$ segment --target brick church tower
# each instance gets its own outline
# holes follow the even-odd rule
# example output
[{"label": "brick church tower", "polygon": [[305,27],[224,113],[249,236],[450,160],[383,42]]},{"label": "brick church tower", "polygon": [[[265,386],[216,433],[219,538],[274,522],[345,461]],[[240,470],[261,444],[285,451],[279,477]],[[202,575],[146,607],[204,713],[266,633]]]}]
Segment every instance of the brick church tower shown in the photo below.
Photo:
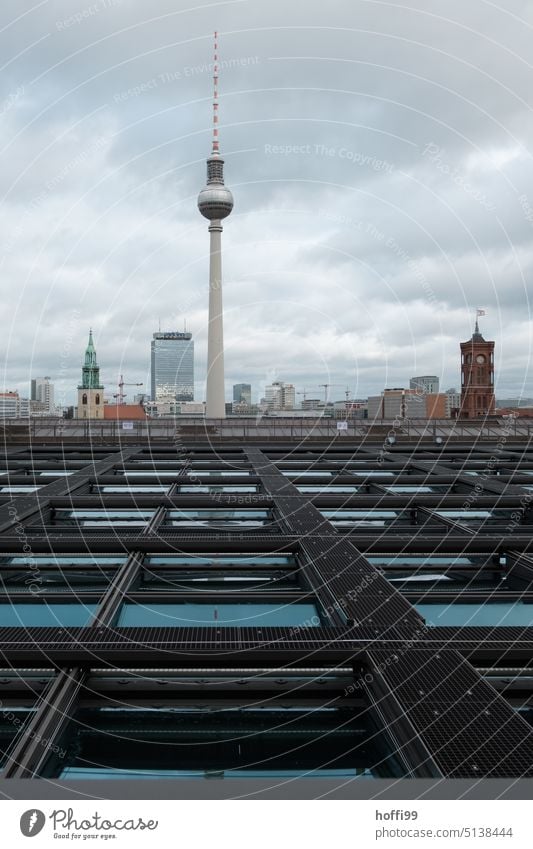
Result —
[{"label": "brick church tower", "polygon": [[475,329],[471,339],[460,344],[461,352],[461,404],[460,417],[471,419],[495,414],[494,378],[494,341],[486,341],[479,330],[478,321],[476,317]]}]

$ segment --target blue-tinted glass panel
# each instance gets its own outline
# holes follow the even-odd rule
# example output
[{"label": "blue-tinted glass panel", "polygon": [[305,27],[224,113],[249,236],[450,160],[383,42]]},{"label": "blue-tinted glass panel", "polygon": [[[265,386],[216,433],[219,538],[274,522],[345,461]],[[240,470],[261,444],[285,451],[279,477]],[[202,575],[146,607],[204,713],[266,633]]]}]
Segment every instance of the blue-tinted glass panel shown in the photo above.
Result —
[{"label": "blue-tinted glass panel", "polygon": [[34,712],[34,708],[30,708],[26,706],[5,705],[2,711],[0,711],[0,775],[6,759],[6,753],[13,743],[15,738],[30,716]]},{"label": "blue-tinted glass panel", "polygon": [[144,470],[136,471],[138,470],[126,470],[122,472],[121,471],[117,472],[127,478],[143,477],[152,478],[155,480],[171,478],[173,479],[177,479],[178,472],[165,470],[156,471]]},{"label": "blue-tinted glass panel", "polygon": [[[7,591],[11,589],[17,592],[27,592],[33,595],[38,595],[42,592],[97,591],[106,589],[119,567],[126,562],[126,557],[119,555],[96,555],[92,556],[60,555],[37,555],[33,556],[10,556],[0,557],[0,588]],[[6,570],[5,566],[16,567]]]},{"label": "blue-tinted glass panel", "polygon": [[418,494],[440,492],[448,492],[450,487],[449,486],[427,485],[390,485],[385,487],[386,490],[392,493],[409,493]]},{"label": "blue-tinted glass panel", "polygon": [[240,509],[215,509],[182,510],[170,510],[165,520],[166,525],[185,527],[219,527],[224,528],[236,526],[241,527],[259,527],[267,523],[270,514],[268,510],[260,509],[256,510]]},{"label": "blue-tinted glass panel", "polygon": [[[402,516],[401,512],[390,510],[381,510],[372,508],[356,510],[339,509],[333,510],[322,510],[321,512],[324,517],[330,520],[332,524],[336,526],[355,527],[383,527],[402,520]],[[409,515],[404,521],[409,522]]]},{"label": "blue-tinted glass panel", "polygon": [[471,603],[435,604],[416,604],[416,608],[429,624],[436,626],[506,626],[533,627],[533,605],[520,602],[510,603],[486,602],[482,604]]},{"label": "blue-tinted glass panel", "polygon": [[0,627],[54,627],[85,626],[94,614],[97,604],[67,603],[53,603],[39,602],[34,604],[26,603],[18,603],[14,604],[0,603]]},{"label": "blue-tinted glass panel", "polygon": [[236,471],[234,470],[223,470],[219,469],[210,471],[202,469],[199,469],[194,471],[188,471],[187,475],[191,477],[203,478],[214,477],[222,478],[242,476],[249,476],[251,471],[244,469]]},{"label": "blue-tinted glass panel", "polygon": [[26,485],[14,485],[10,486],[5,486],[0,488],[0,493],[7,494],[12,494],[14,495],[24,493],[33,492],[41,488],[40,486]]},{"label": "blue-tinted glass panel", "polygon": [[343,493],[354,494],[361,488],[357,486],[338,485],[326,483],[322,485],[301,485],[296,488],[302,493],[319,493],[330,494]]},{"label": "blue-tinted glass panel", "polygon": [[184,466],[184,461],[180,460],[174,460],[169,457],[154,460],[156,459],[150,460],[147,456],[143,459],[138,459],[132,458],[128,459],[126,466],[128,468],[132,465],[146,468],[149,470],[157,470],[161,468],[169,469],[174,468],[179,469]]},{"label": "blue-tinted glass panel", "polygon": [[401,575],[396,573],[392,573],[386,577],[392,583],[421,583],[425,582],[432,583],[441,582],[439,583],[453,582],[453,578],[446,575],[436,573],[434,574],[429,573],[411,574],[406,573]]},{"label": "blue-tinted glass panel", "polygon": [[209,627],[224,627],[237,626],[242,627],[285,626],[315,627],[321,624],[316,605],[300,603],[278,605],[273,603],[265,604],[250,603],[230,604],[211,604],[207,603],[195,604],[184,603],[170,604],[155,604],[139,605],[131,603],[125,603],[122,608],[117,626],[170,627],[188,627],[192,626]]},{"label": "blue-tinted glass panel", "polygon": [[154,515],[155,510],[138,510],[118,509],[96,510],[89,509],[85,510],[79,509],[74,510],[57,510],[56,513],[55,521],[62,524],[78,524],[87,527],[114,526],[124,525],[131,526],[145,526]]},{"label": "blue-tinted glass panel", "polygon": [[61,780],[120,779],[137,779],[158,780],[164,778],[182,779],[209,779],[216,778],[231,779],[272,778],[279,780],[302,778],[372,779],[376,775],[369,769],[362,768],[348,769],[335,769],[319,768],[303,772],[297,769],[293,770],[280,768],[273,770],[236,769],[214,770],[149,770],[135,769],[129,770],[112,768],[66,767],[60,775]]},{"label": "blue-tinted glass panel", "polygon": [[289,478],[297,478],[313,476],[315,477],[330,478],[334,474],[330,471],[325,471],[309,470],[305,471],[287,470],[281,470],[283,475]]},{"label": "blue-tinted glass panel", "polygon": [[221,572],[217,570],[202,571],[198,569],[193,572],[168,570],[158,573],[143,571],[138,585],[134,587],[135,592],[141,591],[166,590],[172,592],[194,591],[205,593],[207,598],[212,598],[214,593],[225,592],[237,593],[261,590],[276,591],[280,592],[297,589],[299,585],[295,573],[278,572],[266,573],[262,571],[256,575],[239,572],[235,573]]},{"label": "blue-tinted glass panel", "polygon": [[201,459],[193,459],[190,465],[195,468],[202,469],[215,469],[224,474],[228,471],[238,473],[242,469],[247,474],[249,467],[244,461],[242,453],[239,454],[234,454],[230,457],[226,456],[219,456],[217,460]]},{"label": "blue-tinted glass panel", "polygon": [[0,570],[0,590],[8,592],[12,591],[27,593],[34,597],[43,593],[72,592],[98,592],[106,589],[117,572],[98,570],[88,571],[81,569],[56,571],[48,569],[35,570],[13,571]]},{"label": "blue-tinted glass panel", "polygon": [[[146,558],[136,591],[164,588],[175,592],[186,589],[206,592],[227,591],[235,591],[254,589],[266,589],[280,591],[298,587],[298,568],[294,557],[281,555],[249,556],[230,555],[225,557],[178,556],[155,556]],[[265,566],[273,567],[266,572]],[[163,570],[162,566],[170,567]]]},{"label": "blue-tinted glass panel", "polygon": [[348,778],[400,776],[402,771],[392,753],[386,734],[370,724],[367,711],[360,713],[348,708],[317,707],[299,708],[262,707],[204,708],[130,708],[126,707],[111,709],[94,708],[77,711],[61,742],[61,748],[66,750],[65,758],[52,758],[47,770],[49,775],[70,779],[89,778],[216,778],[261,777],[274,778],[335,776]]},{"label": "blue-tinted glass panel", "polygon": [[141,484],[137,485],[120,485],[116,486],[110,485],[105,485],[97,488],[97,491],[108,493],[164,493],[168,492],[168,485],[146,484]]},{"label": "blue-tinted glass panel", "polygon": [[356,476],[371,477],[377,477],[375,476],[384,477],[391,477],[398,473],[395,472],[380,470],[361,470],[357,471],[350,471],[349,473]]},{"label": "blue-tinted glass panel", "polygon": [[147,564],[153,566],[165,564],[176,565],[185,564],[193,567],[211,565],[215,567],[229,565],[237,565],[241,564],[253,566],[254,564],[263,565],[287,565],[296,566],[295,558],[289,555],[236,555],[223,556],[215,555],[198,556],[194,555],[183,556],[165,555],[150,556],[147,560]]},{"label": "blue-tinted glass panel", "polygon": [[106,567],[112,565],[121,565],[126,561],[126,557],[119,554],[115,555],[73,555],[66,554],[62,555],[36,555],[31,557],[21,556],[7,556],[0,559],[0,564],[8,564],[24,566],[34,563],[38,566],[50,565],[57,566],[62,568],[72,564],[79,564],[88,566],[99,566]]},{"label": "blue-tinted glass panel", "polygon": [[197,485],[179,486],[179,493],[191,493],[195,494],[210,493],[257,493],[257,485],[234,485],[213,484],[209,485]]},{"label": "blue-tinted glass panel", "polygon": [[407,556],[390,554],[386,555],[368,555],[367,560],[374,565],[381,566],[421,566],[429,564],[436,567],[444,568],[456,565],[463,566],[480,565],[486,561],[487,557],[479,557],[473,556],[469,557],[461,556],[443,556],[429,555]]},{"label": "blue-tinted glass panel", "polygon": [[508,523],[512,520],[513,510],[508,510],[495,508],[493,509],[440,509],[434,510],[436,515],[451,519],[458,524],[467,526],[489,524],[503,525]]}]

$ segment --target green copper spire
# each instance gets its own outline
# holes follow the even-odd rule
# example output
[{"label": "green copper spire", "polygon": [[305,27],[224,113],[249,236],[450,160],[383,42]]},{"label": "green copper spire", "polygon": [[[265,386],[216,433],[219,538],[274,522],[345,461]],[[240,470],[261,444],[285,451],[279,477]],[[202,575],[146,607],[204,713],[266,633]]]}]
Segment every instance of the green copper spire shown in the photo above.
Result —
[{"label": "green copper spire", "polygon": [[89,338],[85,354],[84,364],[82,368],[82,382],[79,389],[104,389],[100,383],[99,368],[95,351],[91,329],[89,333]]}]

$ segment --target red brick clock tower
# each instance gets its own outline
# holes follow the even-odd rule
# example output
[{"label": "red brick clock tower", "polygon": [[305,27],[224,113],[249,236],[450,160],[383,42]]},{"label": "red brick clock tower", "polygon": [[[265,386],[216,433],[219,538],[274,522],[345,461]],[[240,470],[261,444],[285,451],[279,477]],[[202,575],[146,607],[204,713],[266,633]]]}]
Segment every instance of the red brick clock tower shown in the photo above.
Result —
[{"label": "red brick clock tower", "polygon": [[461,404],[460,417],[471,419],[493,415],[495,411],[494,378],[494,341],[486,341],[479,331],[478,322],[476,317],[475,329],[471,339],[460,344],[461,352]]}]

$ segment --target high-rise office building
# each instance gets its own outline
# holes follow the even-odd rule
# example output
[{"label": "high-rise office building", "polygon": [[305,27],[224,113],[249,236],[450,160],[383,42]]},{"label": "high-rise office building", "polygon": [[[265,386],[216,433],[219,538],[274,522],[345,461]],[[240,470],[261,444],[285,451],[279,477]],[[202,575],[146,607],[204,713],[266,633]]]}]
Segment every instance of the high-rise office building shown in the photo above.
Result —
[{"label": "high-rise office building", "polygon": [[186,331],[180,332],[154,332],[151,344],[151,398],[153,402],[161,398],[175,397],[176,401],[194,401],[194,344],[191,333]]},{"label": "high-rise office building", "polygon": [[424,375],[422,376],[415,376],[410,379],[410,389],[417,389],[426,394],[439,394],[439,380],[438,376],[432,375]]},{"label": "high-rise office building", "polygon": [[251,407],[251,384],[243,383],[233,385],[233,402],[235,403],[244,404]]},{"label": "high-rise office building", "polygon": [[271,385],[265,387],[265,398],[268,408],[272,410],[292,410],[295,406],[295,388],[293,384],[287,384],[281,381],[274,381]]},{"label": "high-rise office building", "polygon": [[42,406],[43,412],[48,413],[53,413],[55,409],[54,398],[54,385],[50,381],[50,377],[44,376],[46,377],[31,379],[31,390],[30,399],[37,404]]},{"label": "high-rise office building", "polygon": [[29,399],[20,397],[18,391],[5,390],[0,393],[0,419],[10,419],[27,418],[29,415]]}]

